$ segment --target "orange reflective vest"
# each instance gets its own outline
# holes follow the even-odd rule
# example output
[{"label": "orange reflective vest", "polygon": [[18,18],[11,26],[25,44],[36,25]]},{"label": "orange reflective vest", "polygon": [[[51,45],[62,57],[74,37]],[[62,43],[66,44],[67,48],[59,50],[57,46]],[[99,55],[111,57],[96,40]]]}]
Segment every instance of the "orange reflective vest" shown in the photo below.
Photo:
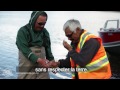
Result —
[{"label": "orange reflective vest", "polygon": [[[98,40],[100,43],[100,47],[98,51],[91,61],[90,63],[85,66],[84,71],[82,67],[81,69],[80,66],[74,63],[74,59],[73,61],[71,57],[70,60],[71,64],[71,68],[75,68],[77,70],[78,74],[78,78],[81,79],[109,79],[111,77],[111,73],[110,64],[107,57],[104,47],[103,47],[101,38],[98,37],[85,31],[84,31],[80,38],[79,42],[76,49],[76,52],[80,53],[80,51],[82,48],[85,42],[89,40],[90,38],[94,38]],[[72,72],[72,78],[75,79],[75,74],[76,73]]]}]

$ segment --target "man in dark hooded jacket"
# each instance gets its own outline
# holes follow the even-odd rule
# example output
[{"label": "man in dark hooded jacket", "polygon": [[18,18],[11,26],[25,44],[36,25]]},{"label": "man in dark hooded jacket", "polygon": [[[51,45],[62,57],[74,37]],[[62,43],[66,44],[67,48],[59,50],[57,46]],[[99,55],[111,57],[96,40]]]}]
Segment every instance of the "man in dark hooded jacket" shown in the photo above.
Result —
[{"label": "man in dark hooded jacket", "polygon": [[[54,58],[51,51],[51,45],[49,33],[44,27],[46,23],[48,17],[46,13],[47,12],[41,11],[33,11],[31,15],[31,17],[29,23],[19,29],[18,34],[17,32],[16,44],[19,50],[19,58],[18,75],[18,79],[50,79],[49,74],[46,70],[42,70],[42,71],[38,73],[36,73],[36,69],[42,68],[46,68],[50,67],[46,64],[50,61],[47,60],[54,60]],[[43,71],[45,72],[41,72]]]}]

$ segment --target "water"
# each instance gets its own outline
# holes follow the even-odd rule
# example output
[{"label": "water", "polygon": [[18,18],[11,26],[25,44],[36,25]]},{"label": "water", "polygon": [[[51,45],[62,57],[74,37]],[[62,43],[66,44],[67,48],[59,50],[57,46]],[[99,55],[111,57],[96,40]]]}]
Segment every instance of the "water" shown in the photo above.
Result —
[{"label": "water", "polygon": [[[64,24],[67,20],[72,18],[80,20],[82,27],[83,28],[94,34],[98,35],[98,31],[104,24],[107,19],[120,19],[120,13],[118,12],[109,12],[91,11],[47,11],[49,17],[45,27],[47,28],[50,34],[51,42],[52,46],[51,46],[53,54],[55,57],[56,62],[57,60],[63,58],[63,59],[66,57],[67,51],[63,46],[62,43],[63,40],[67,40],[70,43],[65,36],[63,29],[63,26]],[[30,19],[31,11],[0,11],[0,79],[15,79],[17,78],[16,67],[18,64],[18,50],[15,43],[16,39],[17,32],[19,28],[27,23],[28,23],[29,19]],[[54,74],[50,72],[50,75],[51,79],[71,79],[71,75],[72,74],[63,72],[55,74]],[[118,77],[114,77],[112,78],[116,78]]]}]

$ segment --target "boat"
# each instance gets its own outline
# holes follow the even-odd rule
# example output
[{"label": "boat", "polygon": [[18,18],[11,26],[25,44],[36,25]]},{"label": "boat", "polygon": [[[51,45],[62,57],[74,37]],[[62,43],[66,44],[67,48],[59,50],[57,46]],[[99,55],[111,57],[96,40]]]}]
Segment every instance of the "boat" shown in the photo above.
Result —
[{"label": "boat", "polygon": [[106,20],[106,21],[103,28],[100,28],[100,30],[98,32],[99,35],[102,39],[103,44],[107,53],[111,55],[118,56],[120,56],[120,34],[119,21],[120,23],[119,19],[115,19],[117,20]]}]

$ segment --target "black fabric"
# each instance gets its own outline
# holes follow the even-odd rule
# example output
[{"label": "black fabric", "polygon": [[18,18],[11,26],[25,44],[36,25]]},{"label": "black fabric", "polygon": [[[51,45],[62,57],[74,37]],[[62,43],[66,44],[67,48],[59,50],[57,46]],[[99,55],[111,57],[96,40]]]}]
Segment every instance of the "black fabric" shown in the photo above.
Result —
[{"label": "black fabric", "polygon": [[[100,47],[100,43],[95,39],[92,38],[86,42],[83,47],[80,53],[77,53],[75,50],[75,48],[77,45],[72,44],[73,48],[73,50],[69,52],[66,59],[61,59],[59,60],[60,64],[59,68],[60,66],[60,68],[64,67],[69,68],[71,67],[70,58],[71,57],[75,62],[77,64],[81,67],[85,67],[92,59],[95,55],[99,49]],[[78,79],[78,73],[79,72],[75,71],[75,79]]]},{"label": "black fabric", "polygon": [[71,51],[70,50],[69,55],[75,62],[77,64],[81,67],[85,67],[89,62],[90,64],[90,62],[93,58],[97,52],[100,47],[100,46],[99,42],[95,39],[92,38],[86,42],[81,50],[81,51],[82,52],[78,53],[74,50]]},{"label": "black fabric", "polygon": [[68,67],[66,68],[71,67],[68,65],[72,65],[70,63],[70,56],[74,61],[75,59],[75,63],[81,66],[82,67],[83,67],[90,62],[97,52],[99,50],[100,46],[99,42],[95,39],[91,39],[89,40],[85,43],[83,48],[80,53],[78,53],[74,50],[70,51],[68,54],[66,59],[62,59],[58,60],[60,61],[60,67]]},{"label": "black fabric", "polygon": [[59,59],[60,64],[59,67],[59,68],[63,68],[63,67],[67,68],[71,68],[70,59],[69,53],[68,55],[67,53],[66,59]]}]

